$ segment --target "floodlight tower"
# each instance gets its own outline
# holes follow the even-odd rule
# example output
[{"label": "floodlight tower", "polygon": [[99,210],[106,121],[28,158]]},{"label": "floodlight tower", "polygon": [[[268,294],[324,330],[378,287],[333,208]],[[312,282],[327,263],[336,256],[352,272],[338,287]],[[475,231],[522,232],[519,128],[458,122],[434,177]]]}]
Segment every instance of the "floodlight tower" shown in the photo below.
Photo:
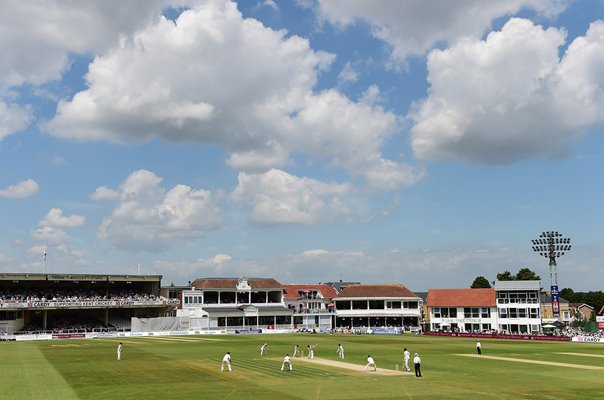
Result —
[{"label": "floodlight tower", "polygon": [[571,250],[570,239],[562,237],[563,235],[556,231],[546,231],[541,234],[538,239],[532,239],[533,250],[543,256],[549,259],[549,266],[551,286],[552,307],[554,316],[559,316],[559,297],[557,279],[557,266],[556,259]]}]

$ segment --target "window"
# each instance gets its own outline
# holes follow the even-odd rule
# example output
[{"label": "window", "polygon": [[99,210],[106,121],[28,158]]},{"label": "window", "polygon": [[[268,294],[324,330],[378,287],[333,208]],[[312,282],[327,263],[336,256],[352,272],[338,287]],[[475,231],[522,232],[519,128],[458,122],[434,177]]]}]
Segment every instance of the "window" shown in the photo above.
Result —
[{"label": "window", "polygon": [[505,308],[500,308],[498,309],[499,313],[499,318],[508,318],[508,314],[507,311],[509,311]]},{"label": "window", "polygon": [[509,302],[512,303],[517,303],[518,295],[516,292],[510,292],[509,295]]},{"label": "window", "polygon": [[218,297],[218,292],[214,291],[207,291],[209,292],[204,292],[205,299],[205,303],[208,304],[217,304],[219,296]]},{"label": "window", "polygon": [[387,302],[386,303],[386,308],[389,309],[401,309],[401,302],[399,301],[389,301]]},{"label": "window", "polygon": [[530,318],[539,318],[539,309],[537,308],[531,308],[530,311]]},{"label": "window", "polygon": [[418,302],[416,301],[412,301],[408,302],[404,302],[403,304],[403,308],[412,309],[418,309]]},{"label": "window", "polygon": [[517,308],[511,308],[507,310],[509,311],[508,312],[509,318],[518,318]]},{"label": "window", "polygon": [[369,300],[369,309],[384,309],[384,301],[382,300]]},{"label": "window", "polygon": [[525,308],[522,308],[518,309],[518,317],[521,318],[526,318],[527,316],[527,310]]},{"label": "window", "polygon": [[484,318],[490,318],[490,308],[481,308],[481,317]]},{"label": "window", "polygon": [[479,308],[464,308],[464,318],[479,318],[480,316]]},{"label": "window", "polygon": [[352,303],[352,309],[366,309],[368,308],[368,304],[367,300],[353,300]]},{"label": "window", "polygon": [[351,302],[349,301],[336,301],[335,303],[337,311],[338,310],[350,310],[351,308]]},{"label": "window", "polygon": [[508,303],[508,294],[505,292],[499,292],[497,293],[497,297],[498,303],[500,303],[504,304]]},{"label": "window", "polygon": [[457,318],[457,308],[453,307],[447,308],[449,307],[434,307],[432,312],[434,317],[437,318]]}]

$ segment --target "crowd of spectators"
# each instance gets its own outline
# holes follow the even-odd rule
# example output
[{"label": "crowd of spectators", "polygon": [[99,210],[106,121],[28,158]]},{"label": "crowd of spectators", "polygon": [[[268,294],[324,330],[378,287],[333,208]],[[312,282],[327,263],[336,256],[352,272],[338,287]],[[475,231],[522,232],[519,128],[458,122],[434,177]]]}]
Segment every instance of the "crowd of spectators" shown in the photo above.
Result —
[{"label": "crowd of spectators", "polygon": [[335,311],[334,307],[320,308],[309,308],[303,304],[293,305],[295,304],[289,304],[288,307],[293,313],[300,314],[305,314],[328,313],[334,313]]},{"label": "crowd of spectators", "polygon": [[55,288],[46,290],[40,289],[31,290],[24,292],[15,292],[8,290],[4,290],[0,291],[0,303],[9,302],[53,301],[82,301],[105,300],[136,301],[148,301],[157,300],[159,296],[129,289],[98,289],[88,288],[84,289],[80,288],[62,288],[58,289]]},{"label": "crowd of spectators", "polygon": [[564,330],[563,334],[567,336],[574,337],[579,336],[590,337],[596,339],[603,339],[604,337],[604,331],[602,330],[598,330],[594,332],[585,332],[581,329],[579,328],[575,328],[569,327]]},{"label": "crowd of spectators", "polygon": [[[332,329],[330,333],[339,334],[373,334],[375,329],[397,331],[401,328],[393,326],[381,327],[374,327],[374,330],[370,327],[337,327]],[[419,332],[418,328],[405,326],[400,332]]]}]

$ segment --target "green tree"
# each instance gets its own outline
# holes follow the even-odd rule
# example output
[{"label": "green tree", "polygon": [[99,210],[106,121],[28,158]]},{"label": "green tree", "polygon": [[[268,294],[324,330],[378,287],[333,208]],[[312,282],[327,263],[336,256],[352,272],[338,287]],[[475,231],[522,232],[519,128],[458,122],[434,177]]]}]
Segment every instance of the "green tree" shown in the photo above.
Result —
[{"label": "green tree", "polygon": [[515,280],[515,276],[510,273],[512,272],[506,271],[502,272],[504,273],[498,273],[497,276],[497,280],[500,281],[511,281]]},{"label": "green tree", "polygon": [[604,292],[600,291],[591,291],[583,294],[581,302],[588,304],[593,307],[594,307],[594,311],[598,312],[604,304]]},{"label": "green tree", "polygon": [[574,298],[575,294],[574,290],[570,288],[565,288],[561,290],[560,291],[560,297],[561,297],[569,302],[574,302]]},{"label": "green tree", "polygon": [[525,267],[525,268],[520,269],[516,275],[516,280],[526,281],[527,280],[541,280],[540,276],[530,269]]},{"label": "green tree", "polygon": [[585,322],[584,316],[577,308],[574,313],[573,318],[571,322],[571,326],[574,328],[578,328],[583,326]]},{"label": "green tree", "polygon": [[474,279],[474,280],[471,286],[471,288],[491,288],[490,281],[489,283],[488,279],[483,276],[479,276]]}]

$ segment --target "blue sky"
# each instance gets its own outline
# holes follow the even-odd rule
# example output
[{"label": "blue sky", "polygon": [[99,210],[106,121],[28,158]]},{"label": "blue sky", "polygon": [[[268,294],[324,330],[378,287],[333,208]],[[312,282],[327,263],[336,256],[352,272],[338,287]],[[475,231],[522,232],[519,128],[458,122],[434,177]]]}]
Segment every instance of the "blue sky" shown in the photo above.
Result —
[{"label": "blue sky", "polygon": [[144,0],[69,3],[57,0],[41,3],[1,1],[0,122],[0,272],[42,272],[42,253],[47,246],[46,273],[133,273],[162,274],[166,284],[213,276],[270,276],[284,283],[314,283],[341,279],[375,283],[402,283],[416,292],[433,288],[468,287],[477,275],[493,280],[498,272],[531,267],[549,287],[548,261],[532,252],[530,240],[549,229],[571,237],[573,250],[558,260],[558,284],[578,291],[602,290],[604,241],[604,184],[604,2],[551,0],[479,1],[366,1],[356,0],[240,1]]}]

